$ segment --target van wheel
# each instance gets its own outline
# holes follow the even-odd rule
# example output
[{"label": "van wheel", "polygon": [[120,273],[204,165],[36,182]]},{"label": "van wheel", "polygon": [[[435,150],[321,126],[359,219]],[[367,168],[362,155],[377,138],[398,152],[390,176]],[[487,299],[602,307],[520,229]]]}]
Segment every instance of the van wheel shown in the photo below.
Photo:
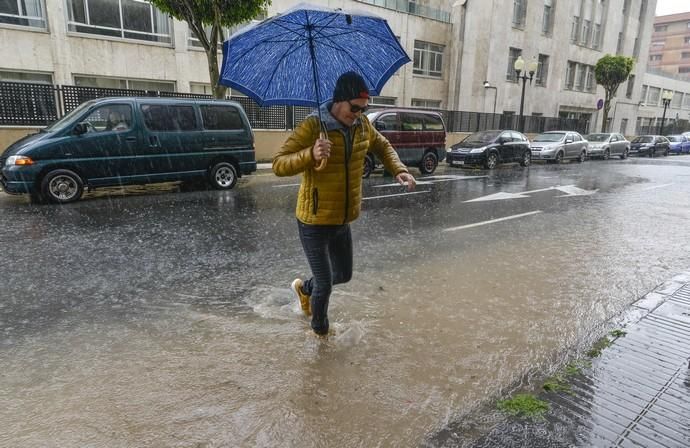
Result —
[{"label": "van wheel", "polygon": [[47,173],[41,183],[41,187],[42,197],[54,203],[68,203],[76,201],[83,195],[83,182],[79,176],[72,171],[64,169],[57,169]]},{"label": "van wheel", "polygon": [[237,171],[233,164],[226,162],[220,162],[213,166],[210,172],[210,178],[209,180],[214,189],[232,189],[235,185],[237,181]]},{"label": "van wheel", "polygon": [[438,164],[438,157],[432,152],[427,152],[423,157],[419,165],[419,169],[422,174],[430,174],[434,172]]},{"label": "van wheel", "polygon": [[372,173],[374,169],[374,164],[373,160],[368,154],[365,158],[364,163],[364,167],[363,171],[362,178],[368,178]]},{"label": "van wheel", "polygon": [[493,152],[489,154],[488,155],[484,164],[486,169],[495,169],[498,164],[498,157],[497,153]]}]

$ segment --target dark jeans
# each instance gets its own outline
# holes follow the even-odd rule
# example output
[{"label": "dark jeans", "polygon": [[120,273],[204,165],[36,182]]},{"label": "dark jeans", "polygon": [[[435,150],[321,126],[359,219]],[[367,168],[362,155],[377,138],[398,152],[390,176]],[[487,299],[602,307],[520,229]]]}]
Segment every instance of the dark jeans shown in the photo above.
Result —
[{"label": "dark jeans", "polygon": [[341,225],[308,225],[298,221],[299,236],[313,276],[302,285],[303,292],[311,296],[311,302],[312,318],[311,325],[314,331],[319,334],[327,334],[329,327],[329,323],[327,315],[329,300],[333,285],[350,281],[352,274],[353,257],[351,233],[349,224]]}]

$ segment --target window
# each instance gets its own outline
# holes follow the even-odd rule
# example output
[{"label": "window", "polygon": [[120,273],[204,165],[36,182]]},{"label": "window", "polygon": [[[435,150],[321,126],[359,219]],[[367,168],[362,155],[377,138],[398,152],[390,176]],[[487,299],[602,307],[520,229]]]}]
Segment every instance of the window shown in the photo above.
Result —
[{"label": "window", "polygon": [[176,106],[153,104],[142,104],[141,109],[146,127],[153,131],[182,131],[193,130],[197,128],[196,117],[193,106]]},{"label": "window", "polygon": [[634,41],[633,56],[634,57],[636,58],[639,57],[640,44],[640,40],[639,37],[636,37]]},{"label": "window", "polygon": [[396,104],[397,98],[393,97],[375,96],[376,97],[371,97],[369,103],[370,105],[374,105],[395,106]]},{"label": "window", "polygon": [[629,12],[630,8],[630,0],[624,0],[623,10],[623,14],[625,15]]},{"label": "window", "polygon": [[171,19],[149,3],[138,0],[67,0],[68,12],[68,31],[156,42],[172,44]]},{"label": "window", "polygon": [[435,116],[431,115],[424,115],[424,129],[431,131],[443,131],[444,127],[443,123],[440,117]]},{"label": "window", "polygon": [[599,49],[600,45],[601,37],[601,25],[599,24],[595,24],[593,29],[592,46],[593,49]]},{"label": "window", "polygon": [[44,84],[52,84],[52,74],[48,73],[27,72],[0,71],[0,81],[11,82],[35,83]]},{"label": "window", "polygon": [[444,46],[436,44],[420,41],[415,41],[414,46],[414,53],[413,74],[442,78],[442,69]]},{"label": "window", "polygon": [[595,78],[594,73],[594,67],[592,66],[584,66],[583,72],[584,71],[586,71],[586,85],[585,87],[587,92],[594,92],[596,88]]},{"label": "window", "polygon": [[42,0],[0,0],[0,24],[7,24],[47,29],[45,8]]},{"label": "window", "polygon": [[663,54],[655,54],[649,56],[649,60],[654,62],[663,60],[662,59]]},{"label": "window", "polygon": [[210,84],[190,82],[190,93],[197,94],[209,95],[213,95],[213,89],[212,89]]},{"label": "window", "polygon": [[658,105],[660,99],[661,91],[660,93],[660,88],[654,87],[650,87],[649,90],[648,99],[648,103],[651,105]]},{"label": "window", "polygon": [[690,52],[682,52],[681,54],[681,58],[684,59],[690,59]]},{"label": "window", "polygon": [[685,108],[690,109],[690,93],[686,93],[684,96],[683,108]]},{"label": "window", "polygon": [[658,40],[656,41],[652,41],[651,46],[652,50],[658,50],[663,49],[665,45],[665,41],[663,40]]},{"label": "window", "polygon": [[683,93],[675,91],[673,95],[671,103],[671,107],[674,108],[681,108],[682,104],[683,97]]},{"label": "window", "polygon": [[578,90],[584,90],[586,73],[585,66],[581,64],[576,64],[576,80],[575,89]]},{"label": "window", "polygon": [[684,44],[690,44],[690,36],[686,37],[684,39]]},{"label": "window", "polygon": [[243,120],[238,110],[230,106],[210,106],[202,105],[200,107],[204,129],[211,130],[240,130],[244,129]]},{"label": "window", "polygon": [[526,14],[527,0],[514,0],[513,21],[513,26],[521,28],[524,27]]},{"label": "window", "polygon": [[679,74],[683,74],[690,73],[690,66],[685,66],[687,67],[680,67],[678,68],[678,72]]},{"label": "window", "polygon": [[626,98],[631,99],[632,97],[634,87],[635,77],[634,75],[630,75],[628,79],[626,91]]},{"label": "window", "polygon": [[619,132],[624,135],[626,134],[628,125],[628,119],[626,118],[621,120],[620,130]]},{"label": "window", "polygon": [[377,130],[394,131],[400,131],[400,125],[398,119],[398,114],[392,113],[394,114],[387,114],[377,119],[375,125]]},{"label": "window", "polygon": [[[236,25],[230,28],[222,28],[222,36],[219,32],[218,41],[222,45],[223,40],[228,38],[242,28],[251,24],[258,23],[266,18],[266,14],[262,13],[253,20]],[[192,27],[187,26],[188,37],[187,42],[188,47],[197,48],[203,48],[201,43],[191,28]],[[211,30],[211,25],[203,27],[207,38],[210,38]],[[222,46],[219,46],[219,50],[222,50]]]},{"label": "window", "polygon": [[162,91],[171,92],[175,91],[175,83],[162,81],[134,80],[102,77],[84,76],[78,75],[74,77],[75,84],[78,86],[105,88],[140,90]]},{"label": "window", "polygon": [[580,18],[576,15],[573,19],[571,26],[571,30],[570,39],[572,43],[578,42],[577,41],[578,37],[580,28]]},{"label": "window", "polygon": [[574,62],[570,61],[568,61],[566,75],[566,89],[572,90],[574,87],[574,83],[576,71],[576,66],[578,65]]},{"label": "window", "polygon": [[668,30],[668,26],[666,25],[656,25],[654,28],[654,32],[665,32]]},{"label": "window", "polygon": [[413,98],[411,102],[411,106],[414,107],[426,108],[435,109],[440,109],[441,105],[441,100],[419,99],[415,99]]},{"label": "window", "polygon": [[687,24],[687,28],[690,28],[690,21],[688,21]]},{"label": "window", "polygon": [[88,123],[87,130],[88,133],[97,132],[108,132],[125,131],[132,128],[132,111],[130,105],[117,105],[113,104],[97,108],[81,121]]},{"label": "window", "polygon": [[543,17],[542,22],[542,33],[549,36],[552,32],[553,14],[553,7],[552,0],[545,0],[544,5]]},{"label": "window", "polygon": [[582,31],[580,39],[580,43],[583,45],[587,46],[589,43],[591,35],[591,21],[587,20],[584,20],[582,28]]},{"label": "window", "polygon": [[422,131],[424,126],[424,117],[422,114],[412,113],[401,113],[401,125],[402,131]]},{"label": "window", "polygon": [[506,78],[508,81],[517,82],[517,74],[514,68],[515,62],[522,53],[521,49],[511,47],[509,50],[509,57],[507,70],[506,74]]},{"label": "window", "polygon": [[538,63],[536,75],[536,85],[544,87],[546,86],[548,72],[549,56],[541,54],[539,54],[538,59]]},{"label": "window", "polygon": [[641,97],[640,95],[640,100],[643,104],[647,102],[647,97],[648,87],[647,85],[643,85],[642,88]]}]

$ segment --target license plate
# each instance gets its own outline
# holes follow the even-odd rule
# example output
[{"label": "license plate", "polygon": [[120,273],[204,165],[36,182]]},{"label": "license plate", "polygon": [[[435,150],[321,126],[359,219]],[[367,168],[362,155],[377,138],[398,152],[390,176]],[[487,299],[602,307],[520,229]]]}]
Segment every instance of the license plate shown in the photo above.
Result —
[{"label": "license plate", "polygon": [[464,165],[465,163],[464,161],[460,160],[453,160],[452,163],[452,165]]}]

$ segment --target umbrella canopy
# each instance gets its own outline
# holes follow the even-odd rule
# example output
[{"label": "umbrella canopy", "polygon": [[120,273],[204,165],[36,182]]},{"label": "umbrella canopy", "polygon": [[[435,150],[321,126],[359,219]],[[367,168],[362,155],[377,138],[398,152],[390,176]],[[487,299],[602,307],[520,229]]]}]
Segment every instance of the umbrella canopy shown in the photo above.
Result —
[{"label": "umbrella canopy", "polygon": [[378,95],[386,82],[395,71],[410,60],[385,20],[364,12],[350,12],[305,4],[301,4],[283,13],[245,28],[226,41],[223,46],[223,61],[219,83],[240,91],[252,98],[261,106],[280,105],[297,105],[317,107],[330,99],[338,77],[348,71],[357,72],[363,77],[372,95]]}]

